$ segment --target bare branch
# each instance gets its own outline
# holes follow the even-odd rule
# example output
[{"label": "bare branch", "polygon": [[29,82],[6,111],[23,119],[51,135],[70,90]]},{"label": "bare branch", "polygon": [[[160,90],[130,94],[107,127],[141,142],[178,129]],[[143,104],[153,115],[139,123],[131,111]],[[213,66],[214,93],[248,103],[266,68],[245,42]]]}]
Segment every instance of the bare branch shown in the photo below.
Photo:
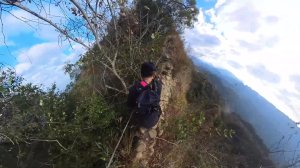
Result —
[{"label": "bare branch", "polygon": [[99,37],[97,33],[96,32],[95,28],[91,22],[90,21],[86,13],[81,7],[76,0],[70,0],[78,9],[82,14],[85,20],[88,24],[90,28],[90,29],[92,32],[95,38],[97,46],[99,47],[100,50],[101,48]]},{"label": "bare branch", "polygon": [[10,5],[12,4],[1,0],[0,3],[0,5]]},{"label": "bare branch", "polygon": [[118,147],[120,143],[127,128],[132,117],[133,113],[132,111],[128,121],[127,122],[122,132],[121,137],[120,137],[118,142],[117,145],[116,145],[111,157],[110,158],[108,165],[107,164],[106,168],[109,168],[111,165],[115,154]]},{"label": "bare branch", "polygon": [[17,2],[10,5],[15,6],[27,12],[44,21],[48,23],[56,29],[61,33],[65,35],[66,37],[71,39],[73,41],[80,44],[88,49],[91,48],[80,40],[80,39],[72,37],[68,32],[64,30],[55,23],[39,14],[35,12],[24,6],[18,2]]},{"label": "bare branch", "polygon": [[6,135],[2,133],[0,133],[0,136],[2,136],[9,140],[13,145],[14,145],[14,144],[13,140]]},{"label": "bare branch", "polygon": [[155,139],[161,140],[170,144],[175,145],[173,146],[178,146],[178,144],[174,143],[162,138],[156,137]]},{"label": "bare branch", "polygon": [[6,42],[6,37],[4,33],[4,27],[2,17],[2,9],[0,9],[0,17],[1,29],[1,33],[3,37],[3,42],[10,55],[14,57],[16,60],[16,57],[12,55],[12,54]]},{"label": "bare branch", "polygon": [[91,4],[89,0],[85,0],[87,5],[88,5],[89,8],[92,12],[94,17],[98,16],[97,15],[97,13],[91,5]]},{"label": "bare branch", "polygon": [[110,12],[112,17],[115,31],[115,38],[117,39],[115,39],[118,45],[118,40],[117,27],[116,18],[114,13],[113,12],[112,7],[109,1],[110,0],[107,0],[108,5],[109,9]]},{"label": "bare branch", "polygon": [[127,93],[118,89],[108,85],[105,85],[106,88],[116,91],[122,93],[127,94]]},{"label": "bare branch", "polygon": [[56,142],[59,146],[65,150],[67,150],[67,148],[65,148],[58,140],[54,140],[40,139],[29,139],[33,141],[47,142]]}]

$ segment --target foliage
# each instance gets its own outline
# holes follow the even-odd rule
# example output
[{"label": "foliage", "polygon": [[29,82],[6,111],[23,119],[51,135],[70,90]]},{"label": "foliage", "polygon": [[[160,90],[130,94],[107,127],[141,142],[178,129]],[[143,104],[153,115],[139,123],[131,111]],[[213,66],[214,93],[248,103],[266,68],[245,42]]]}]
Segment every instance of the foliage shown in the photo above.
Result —
[{"label": "foliage", "polygon": [[175,28],[180,31],[186,26],[191,27],[196,20],[196,16],[199,12],[196,6],[196,0],[180,0],[182,1],[174,0],[158,0],[154,1],[144,0],[140,0],[136,2],[136,7],[139,14],[140,24],[143,25],[142,30],[146,29],[150,29],[149,33],[151,34],[157,32],[161,32],[165,33],[169,31],[173,28]]},{"label": "foliage", "polygon": [[233,138],[234,134],[235,136],[235,131],[232,129],[228,129],[226,128],[222,130],[223,129],[217,128],[216,129],[216,133],[217,131],[218,135],[223,136],[226,138]]},{"label": "foliage", "polygon": [[119,125],[116,121],[117,114],[111,106],[109,106],[101,96],[96,94],[86,95],[79,99],[68,92],[62,93],[58,92],[55,85],[47,91],[42,91],[39,87],[29,84],[24,84],[19,80],[11,80],[10,84],[5,79],[20,79],[10,70],[6,71],[2,70],[1,75],[2,83],[1,87],[7,89],[6,96],[10,98],[0,102],[1,110],[1,128],[0,126],[1,139],[8,137],[2,141],[6,142],[11,142],[12,144],[21,146],[18,151],[20,162],[25,162],[29,158],[34,160],[34,157],[29,155],[37,155],[31,153],[29,149],[33,147],[33,144],[47,142],[49,143],[44,150],[48,151],[48,164],[55,165],[59,167],[86,167],[103,166],[111,153],[113,147],[113,143],[118,135],[119,131]]},{"label": "foliage", "polygon": [[174,135],[176,135],[176,139],[180,141],[185,140],[189,137],[197,133],[203,124],[205,120],[205,118],[204,113],[200,113],[199,115],[191,114],[187,114],[176,119],[174,127],[175,132]]},{"label": "foliage", "polygon": [[20,85],[23,79],[21,77],[17,76],[16,77],[16,73],[13,69],[9,68],[5,68],[1,66],[0,67],[0,73],[1,71],[0,77],[0,81],[1,87],[0,85],[1,100],[3,101],[10,93],[15,91]]},{"label": "foliage", "polygon": [[[94,164],[100,161],[105,161],[109,156],[112,147],[109,142],[112,142],[118,132],[117,127],[114,125],[115,113],[105,102],[101,96],[96,95],[92,95],[89,97],[85,97],[78,102],[71,101],[70,105],[76,105],[72,114],[62,107],[71,108],[66,105],[60,105],[60,102],[67,102],[66,98],[62,101],[58,101],[56,107],[56,103],[49,103],[52,107],[57,108],[52,111],[47,111],[47,120],[49,120],[47,133],[48,139],[51,138],[60,139],[63,144],[66,144],[66,149],[63,156],[53,161],[59,164],[61,168],[69,165],[71,161],[73,162],[72,166],[87,167],[91,167],[96,166]],[[60,148],[55,148],[50,152],[53,156],[57,155],[56,152]]]}]

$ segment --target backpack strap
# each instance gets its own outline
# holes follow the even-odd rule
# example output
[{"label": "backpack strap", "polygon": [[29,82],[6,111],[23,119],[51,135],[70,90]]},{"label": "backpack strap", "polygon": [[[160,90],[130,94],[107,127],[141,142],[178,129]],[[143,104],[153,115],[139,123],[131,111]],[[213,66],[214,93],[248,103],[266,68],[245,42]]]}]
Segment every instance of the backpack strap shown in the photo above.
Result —
[{"label": "backpack strap", "polygon": [[152,83],[153,83],[152,86],[152,90],[154,90],[157,94],[158,88],[157,84],[158,86],[158,84],[156,80],[154,79]]},{"label": "backpack strap", "polygon": [[144,87],[145,87],[149,84],[143,80],[139,83]]},{"label": "backpack strap", "polygon": [[148,89],[150,89],[156,92],[157,92],[158,88],[157,84],[158,86],[158,84],[156,80],[154,80],[150,83],[152,84],[150,85],[146,82],[143,80],[140,82],[140,84],[143,88],[147,88],[145,87],[149,86]]}]

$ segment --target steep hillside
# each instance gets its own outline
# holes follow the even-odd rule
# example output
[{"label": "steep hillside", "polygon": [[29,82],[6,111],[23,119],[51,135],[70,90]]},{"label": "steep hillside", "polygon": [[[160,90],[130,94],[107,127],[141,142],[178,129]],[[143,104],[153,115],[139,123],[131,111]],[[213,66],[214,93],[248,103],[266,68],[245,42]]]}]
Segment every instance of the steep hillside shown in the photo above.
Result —
[{"label": "steep hillside", "polygon": [[240,116],[247,124],[253,128],[253,132],[255,132],[266,146],[272,159],[280,167],[299,167],[299,159],[300,153],[299,148],[300,130],[297,123],[292,120],[286,115],[258,93],[243,83],[226,70],[217,68],[200,60],[194,60],[201,70],[207,72],[208,79],[216,86],[216,88],[226,103],[226,113],[234,113]]},{"label": "steep hillside", "polygon": [[[216,89],[208,80],[204,73],[197,71],[195,67],[187,57],[179,35],[175,33],[167,38],[164,47],[164,51],[165,59],[172,71],[171,75],[162,69],[162,73],[172,77],[167,79],[163,77],[165,93],[169,100],[163,98],[163,117],[159,126],[162,134],[155,135],[154,150],[137,165],[135,161],[134,167],[204,167],[247,167],[251,168],[258,167],[275,167],[268,157],[266,149],[248,125],[243,122],[240,118],[234,115],[224,114],[224,105]],[[129,163],[128,167],[133,166]]]}]

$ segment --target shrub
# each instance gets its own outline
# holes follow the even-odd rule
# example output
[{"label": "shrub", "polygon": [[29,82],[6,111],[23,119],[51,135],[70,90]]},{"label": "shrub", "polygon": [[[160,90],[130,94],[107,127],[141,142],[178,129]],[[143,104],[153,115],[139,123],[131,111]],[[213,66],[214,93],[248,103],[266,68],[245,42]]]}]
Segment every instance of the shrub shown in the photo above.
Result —
[{"label": "shrub", "polygon": [[[63,92],[62,93],[57,90],[55,85],[47,91],[43,91],[37,86],[30,84],[22,84],[21,80],[11,80],[13,79],[20,79],[11,70],[5,71],[1,72],[2,83],[1,88],[6,90],[5,95],[0,103],[1,107],[1,124],[0,131],[1,139],[12,144],[8,148],[14,148],[19,162],[24,165],[35,162],[37,158],[42,163],[31,166],[37,166],[45,163],[61,167],[84,167],[105,166],[105,162],[110,155],[116,138],[119,133],[119,125],[116,120],[117,114],[112,106],[108,105],[104,98],[99,94],[86,95],[79,98],[74,94]],[[41,149],[46,158],[39,158],[37,155],[41,153],[35,150],[37,145],[42,146]],[[7,80],[11,81],[10,84]]]}]

